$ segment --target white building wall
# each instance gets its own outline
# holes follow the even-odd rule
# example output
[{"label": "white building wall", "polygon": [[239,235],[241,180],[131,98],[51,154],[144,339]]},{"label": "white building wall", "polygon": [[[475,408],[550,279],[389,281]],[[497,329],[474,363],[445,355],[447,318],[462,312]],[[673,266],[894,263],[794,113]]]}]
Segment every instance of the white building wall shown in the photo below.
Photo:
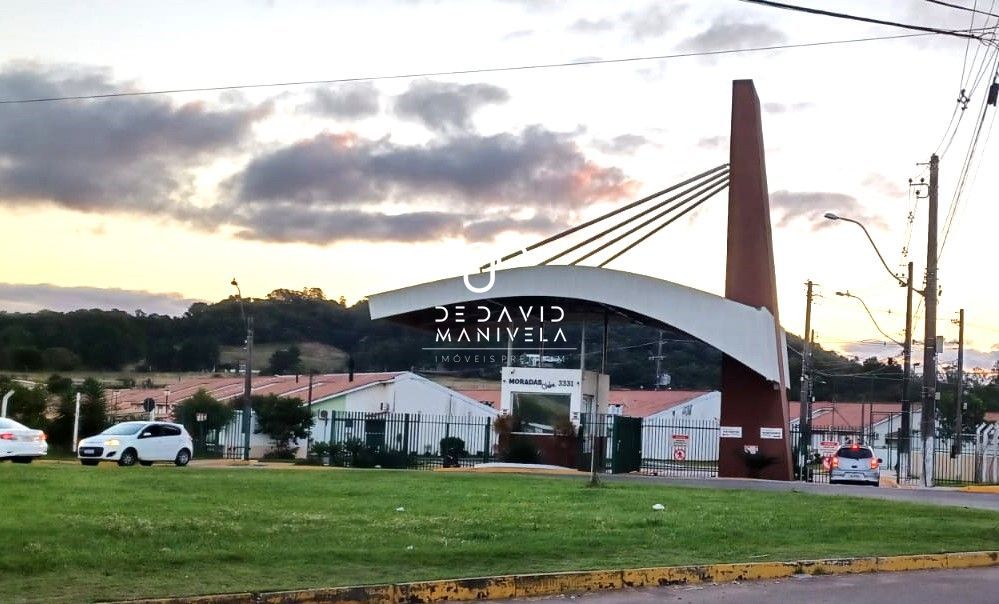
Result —
[{"label": "white building wall", "polygon": [[[452,390],[413,373],[405,372],[386,382],[371,384],[314,402],[312,408],[314,422],[310,440],[328,442],[335,427],[337,442],[349,438],[377,441],[390,448],[401,447],[408,440],[410,451],[419,454],[438,453],[440,439],[446,435],[455,436],[465,441],[466,448],[471,455],[492,448],[498,440],[491,423],[499,411]],[[266,434],[251,434],[250,457],[259,458],[272,449],[272,442]],[[307,450],[306,439],[300,439],[296,456],[305,458]],[[232,426],[228,429],[241,434],[239,426]],[[405,414],[409,414],[409,422],[405,421]],[[254,415],[251,420],[256,425]]]},{"label": "white building wall", "polygon": [[716,461],[718,457],[719,424],[721,397],[720,392],[712,391],[692,399],[684,403],[643,418],[642,439],[642,458],[652,460],[674,460],[674,435],[686,436],[687,447],[684,453],[685,461]]},{"label": "white building wall", "polygon": [[[315,404],[313,408],[315,423],[313,430],[314,440],[329,441],[331,429],[335,429],[334,440],[340,442],[350,437],[396,449],[408,446],[409,451],[418,454],[439,454],[440,440],[446,435],[461,438],[465,443],[466,450],[473,455],[493,447],[498,440],[491,423],[499,411],[423,377],[407,372],[389,382],[369,385]],[[326,420],[321,419],[323,410],[327,413]]]}]

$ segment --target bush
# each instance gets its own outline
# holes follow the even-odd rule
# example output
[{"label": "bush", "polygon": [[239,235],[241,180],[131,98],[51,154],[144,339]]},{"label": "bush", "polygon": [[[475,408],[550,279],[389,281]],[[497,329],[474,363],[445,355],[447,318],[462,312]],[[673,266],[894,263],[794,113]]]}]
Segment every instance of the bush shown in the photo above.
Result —
[{"label": "bush", "polygon": [[461,438],[453,436],[448,436],[440,440],[440,454],[443,456],[452,455],[460,457],[468,456],[468,454],[465,448],[465,442]]},{"label": "bush", "polygon": [[322,441],[313,443],[309,452],[310,457],[313,457],[321,459],[330,456],[332,448],[328,442]]}]

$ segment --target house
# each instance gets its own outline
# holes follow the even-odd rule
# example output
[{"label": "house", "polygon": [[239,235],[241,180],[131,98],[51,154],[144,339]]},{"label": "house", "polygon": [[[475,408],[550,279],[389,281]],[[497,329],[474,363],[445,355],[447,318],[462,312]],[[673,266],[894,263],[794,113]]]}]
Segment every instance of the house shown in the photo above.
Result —
[{"label": "house", "polygon": [[[438,448],[440,437],[427,426],[437,422],[436,417],[467,418],[467,421],[441,422],[442,431],[449,435],[466,438],[466,449],[482,450],[486,443],[485,428],[499,412],[495,409],[476,400],[411,372],[397,372],[313,375],[311,380],[303,375],[254,376],[251,385],[251,395],[274,395],[299,399],[311,408],[315,423],[308,441],[357,438],[370,444],[407,445],[414,451]],[[179,380],[165,387],[121,390],[113,397],[112,410],[119,415],[140,413],[145,398],[154,398],[157,417],[168,417],[174,406],[203,390],[220,401],[238,402],[244,394],[244,382],[242,377],[198,377]],[[251,434],[251,457],[261,457],[272,445],[266,434]],[[218,442],[241,443],[241,427],[236,421],[221,433]],[[305,457],[307,442],[299,445],[298,456]]]}]

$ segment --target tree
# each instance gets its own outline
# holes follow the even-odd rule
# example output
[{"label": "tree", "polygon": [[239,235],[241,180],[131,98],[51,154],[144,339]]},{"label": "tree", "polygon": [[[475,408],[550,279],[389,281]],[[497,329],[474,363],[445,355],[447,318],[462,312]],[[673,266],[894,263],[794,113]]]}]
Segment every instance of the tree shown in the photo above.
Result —
[{"label": "tree", "polygon": [[300,350],[297,346],[293,345],[287,349],[280,349],[275,351],[269,359],[269,365],[268,372],[275,375],[282,374],[296,373],[300,371],[301,365],[301,357]]},{"label": "tree", "polygon": [[[184,425],[190,434],[199,435],[204,431],[209,432],[223,428],[231,422],[234,413],[232,408],[214,398],[205,389],[199,389],[194,395],[175,406],[173,410],[175,421]],[[197,413],[206,413],[206,418],[204,422],[197,422]]]},{"label": "tree", "polygon": [[43,385],[30,388],[4,377],[0,381],[0,399],[12,390],[14,392],[8,402],[8,417],[31,428],[45,430],[48,424],[46,413],[47,401],[47,393]]},{"label": "tree", "polygon": [[286,398],[273,395],[251,397],[251,404],[257,419],[257,426],[253,433],[266,433],[274,442],[274,446],[279,456],[292,455],[297,447],[298,439],[306,437],[313,423],[313,418],[308,408],[302,405],[302,401],[297,398]]},{"label": "tree", "polygon": [[100,432],[109,425],[105,390],[102,384],[94,378],[87,378],[82,384],[77,387],[61,393],[55,420],[50,424],[50,442],[58,446],[72,446],[73,426],[75,411],[75,401],[77,392],[81,395],[81,399],[78,438],[88,437]]},{"label": "tree", "polygon": [[[940,397],[937,403],[937,414],[940,436],[944,438],[949,438],[954,435],[956,414],[956,394],[953,387],[945,389],[941,388]],[[984,401],[973,392],[966,391],[963,397],[963,401],[966,406],[962,414],[962,434],[974,434],[975,429],[984,421],[985,407]]]}]

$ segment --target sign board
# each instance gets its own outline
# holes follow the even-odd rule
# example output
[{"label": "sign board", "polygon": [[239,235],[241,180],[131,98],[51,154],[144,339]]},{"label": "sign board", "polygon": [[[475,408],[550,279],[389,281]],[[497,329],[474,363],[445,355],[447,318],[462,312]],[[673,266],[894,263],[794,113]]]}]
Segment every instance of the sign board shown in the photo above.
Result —
[{"label": "sign board", "polygon": [[742,438],[742,426],[720,426],[720,438]]},{"label": "sign board", "polygon": [[156,404],[154,398],[146,398],[143,402],[143,407],[144,411],[148,412],[152,412],[155,408]]},{"label": "sign board", "polygon": [[673,459],[676,461],[685,461],[686,459],[690,436],[686,434],[673,434],[671,438]]},{"label": "sign board", "polygon": [[203,412],[200,412],[196,413],[196,421],[199,422],[203,422],[207,420],[207,413]]},{"label": "sign board", "polygon": [[820,441],[818,450],[821,457],[832,457],[840,447],[838,441]]},{"label": "sign board", "polygon": [[760,438],[767,440],[778,440],[783,438],[783,428],[774,428],[760,427]]}]

